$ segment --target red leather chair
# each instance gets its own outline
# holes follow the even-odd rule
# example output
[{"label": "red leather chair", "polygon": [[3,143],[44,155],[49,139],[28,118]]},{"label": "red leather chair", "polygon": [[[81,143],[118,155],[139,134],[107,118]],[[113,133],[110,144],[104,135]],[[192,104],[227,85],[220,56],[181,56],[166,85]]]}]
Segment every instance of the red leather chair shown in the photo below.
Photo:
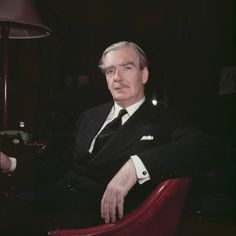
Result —
[{"label": "red leather chair", "polygon": [[123,219],[114,224],[105,224],[83,229],[57,229],[48,233],[49,236],[87,236],[91,235],[108,236],[128,236],[133,235],[138,236],[142,236],[146,235],[151,236],[171,236],[175,235],[180,218],[191,181],[191,177],[186,177],[184,178],[178,178],[166,180],[159,184],[156,188],[141,205],[129,213],[125,215]]}]

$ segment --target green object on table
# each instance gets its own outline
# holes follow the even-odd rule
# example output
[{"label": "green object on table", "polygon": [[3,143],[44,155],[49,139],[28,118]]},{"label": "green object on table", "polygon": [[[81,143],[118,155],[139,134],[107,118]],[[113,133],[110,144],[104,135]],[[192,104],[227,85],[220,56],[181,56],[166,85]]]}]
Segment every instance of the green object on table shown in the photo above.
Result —
[{"label": "green object on table", "polygon": [[29,143],[31,139],[31,134],[25,132],[21,130],[2,130],[4,131],[0,131],[0,135],[2,135],[15,136],[20,135],[25,145]]}]

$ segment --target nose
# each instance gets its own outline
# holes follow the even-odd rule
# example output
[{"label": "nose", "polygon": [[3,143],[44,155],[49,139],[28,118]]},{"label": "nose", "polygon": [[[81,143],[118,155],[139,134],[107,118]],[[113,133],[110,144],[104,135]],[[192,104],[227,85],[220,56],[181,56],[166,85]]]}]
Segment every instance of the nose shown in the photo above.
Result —
[{"label": "nose", "polygon": [[121,73],[119,68],[118,67],[115,71],[114,75],[114,79],[113,77],[114,81],[116,81],[117,82],[121,80],[122,78]]}]

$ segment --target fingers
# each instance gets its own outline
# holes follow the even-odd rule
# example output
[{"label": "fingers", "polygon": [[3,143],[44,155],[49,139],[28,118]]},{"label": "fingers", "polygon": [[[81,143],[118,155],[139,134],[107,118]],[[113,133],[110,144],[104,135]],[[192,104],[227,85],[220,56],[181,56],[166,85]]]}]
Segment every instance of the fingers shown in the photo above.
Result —
[{"label": "fingers", "polygon": [[108,198],[107,200],[107,196],[106,191],[105,193],[102,200],[101,207],[101,216],[105,221],[105,223],[109,223],[110,221],[109,207],[110,203]]},{"label": "fingers", "polygon": [[2,152],[0,152],[0,170],[4,172],[8,171],[10,169],[11,165],[11,161],[8,156],[7,156]]},{"label": "fingers", "polygon": [[0,150],[0,170],[3,169],[4,155]]},{"label": "fingers", "polygon": [[108,215],[109,213],[108,217],[112,223],[115,223],[116,221],[116,204],[117,206],[116,200],[114,197],[112,202],[111,200],[111,202],[108,209]]},{"label": "fingers", "polygon": [[109,222],[115,223],[117,216],[117,214],[120,219],[123,218],[124,212],[123,214],[124,208],[124,199],[127,194],[137,181],[137,178],[135,168],[133,164],[132,165],[132,160],[128,160],[124,165],[113,178],[108,185],[104,193],[101,203],[101,216],[105,221],[107,223],[111,223]]},{"label": "fingers", "polygon": [[[101,203],[101,216],[105,221],[105,223],[110,223],[110,222],[114,223],[116,222],[117,210],[118,209],[120,208],[121,209],[117,211],[121,211],[123,209],[123,205],[121,208],[120,206],[121,202],[125,202],[123,201],[118,201],[117,194],[116,192],[111,190],[108,187],[104,194]],[[120,198],[122,198],[121,196]]]},{"label": "fingers", "polygon": [[124,213],[124,198],[121,197],[118,201],[118,206],[117,204],[118,212],[119,219],[122,219],[124,214],[123,211]]}]

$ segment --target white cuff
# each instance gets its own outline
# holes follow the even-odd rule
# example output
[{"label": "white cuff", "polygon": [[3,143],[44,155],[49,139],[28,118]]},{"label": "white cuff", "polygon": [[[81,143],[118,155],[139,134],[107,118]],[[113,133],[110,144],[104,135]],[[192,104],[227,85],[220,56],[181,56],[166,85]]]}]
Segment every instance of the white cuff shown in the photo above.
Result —
[{"label": "white cuff", "polygon": [[136,171],[136,172],[138,179],[139,184],[142,184],[149,180],[150,180],[150,176],[146,168],[141,160],[137,155],[133,155],[132,157],[131,155],[131,158],[134,164]]},{"label": "white cuff", "polygon": [[10,172],[14,172],[16,168],[17,162],[17,160],[15,158],[11,157],[9,157],[11,161],[11,165],[9,171]]}]

